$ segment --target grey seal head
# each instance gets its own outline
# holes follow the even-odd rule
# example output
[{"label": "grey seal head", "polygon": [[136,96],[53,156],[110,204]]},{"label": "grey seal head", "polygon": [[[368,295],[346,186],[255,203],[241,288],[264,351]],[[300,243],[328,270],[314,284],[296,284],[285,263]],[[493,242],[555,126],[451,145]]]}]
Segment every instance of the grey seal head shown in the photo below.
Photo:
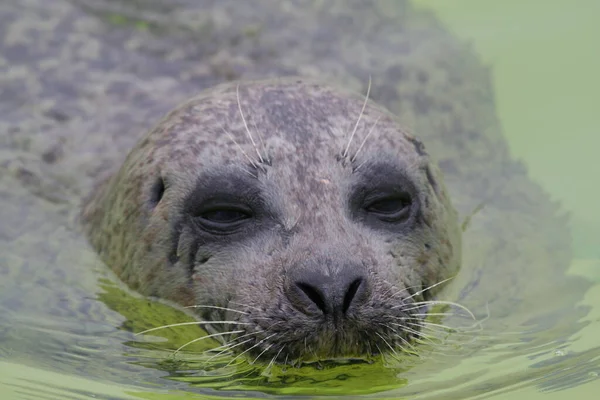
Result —
[{"label": "grey seal head", "polygon": [[[161,120],[131,151],[118,172],[98,185],[83,205],[82,220],[93,247],[126,284],[143,294],[165,298],[185,306],[197,305],[200,320],[236,321],[225,329],[238,331],[231,341],[239,341],[238,349],[261,359],[283,362],[347,358],[365,358],[403,346],[419,332],[426,301],[436,295],[441,283],[458,272],[460,261],[461,231],[440,174],[419,140],[408,134],[393,115],[365,98],[312,80],[288,79],[231,83],[218,86],[181,105]],[[225,330],[217,323],[206,326],[212,330]]]}]

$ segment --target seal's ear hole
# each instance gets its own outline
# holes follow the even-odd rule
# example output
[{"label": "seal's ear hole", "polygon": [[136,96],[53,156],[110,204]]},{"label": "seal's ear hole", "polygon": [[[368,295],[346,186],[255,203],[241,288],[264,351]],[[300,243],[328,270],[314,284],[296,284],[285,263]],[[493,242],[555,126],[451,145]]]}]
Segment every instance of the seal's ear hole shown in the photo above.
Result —
[{"label": "seal's ear hole", "polygon": [[164,194],[165,190],[165,185],[164,181],[162,177],[159,177],[153,185],[150,192],[150,204],[152,208],[156,207],[161,200]]}]

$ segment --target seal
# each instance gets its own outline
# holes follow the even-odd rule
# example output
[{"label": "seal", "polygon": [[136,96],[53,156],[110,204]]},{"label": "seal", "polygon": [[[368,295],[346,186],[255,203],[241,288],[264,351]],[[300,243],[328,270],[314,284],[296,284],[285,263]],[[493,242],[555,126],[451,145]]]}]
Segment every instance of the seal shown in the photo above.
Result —
[{"label": "seal", "polygon": [[[108,393],[93,392],[98,397],[114,397],[116,386],[129,390],[132,382],[148,382],[141,390],[247,390],[274,395],[329,393],[353,395],[393,390],[396,398],[454,386],[453,398],[464,398],[507,389],[497,373],[465,369],[465,376],[477,376],[477,385],[456,385],[442,379],[434,388],[431,377],[456,376],[446,372],[461,362],[473,366],[497,356],[520,357],[532,368],[521,368],[517,375],[521,381],[539,382],[540,348],[546,343],[580,337],[589,309],[581,306],[587,287],[576,274],[566,274],[572,259],[570,225],[563,209],[529,176],[526,166],[512,155],[497,112],[491,67],[483,63],[474,46],[456,37],[432,11],[406,0],[251,1],[227,0],[168,1],[72,0],[0,1],[0,328],[4,361],[59,370],[65,374],[108,384]],[[434,300],[458,302],[483,320],[481,336],[451,334],[430,345],[414,345],[420,359],[410,371],[412,360],[401,357],[400,366],[394,362],[395,354],[375,358],[375,365],[339,366],[317,374],[308,369],[250,367],[243,362],[251,352],[278,351],[289,336],[278,360],[285,364],[284,352],[293,353],[291,322],[260,325],[255,306],[277,300],[277,280],[264,284],[267,269],[282,269],[288,253],[281,237],[280,266],[262,250],[277,233],[264,232],[248,238],[224,236],[221,243],[198,236],[198,248],[212,258],[197,267],[206,282],[196,281],[162,258],[175,245],[174,220],[184,212],[165,202],[187,195],[170,188],[194,188],[194,184],[172,179],[206,171],[220,163],[245,164],[242,176],[252,180],[252,164],[221,128],[222,124],[261,171],[257,182],[267,181],[279,167],[311,164],[274,162],[287,153],[281,132],[268,134],[267,116],[246,85],[240,85],[240,103],[256,148],[244,128],[238,136],[229,124],[244,124],[237,106],[225,118],[217,117],[208,142],[219,140],[231,149],[214,145],[204,152],[196,169],[194,156],[181,158],[185,168],[164,176],[164,194],[154,209],[148,201],[162,168],[176,165],[176,157],[156,143],[149,145],[169,160],[156,162],[157,152],[141,175],[121,173],[122,185],[114,177],[99,185],[101,175],[116,173],[141,136],[177,105],[220,83],[299,75],[315,78],[364,95],[369,76],[373,76],[369,98],[394,114],[404,126],[413,128],[441,169],[452,202],[462,219],[482,203],[486,203],[462,235],[461,270]],[[237,364],[227,351],[209,365],[203,364],[214,352],[164,363],[164,351],[202,335],[196,327],[159,330],[167,343],[131,335],[150,328],[189,320],[184,315],[157,302],[136,298],[113,282],[77,222],[83,198],[96,188],[91,200],[101,213],[85,225],[94,241],[115,240],[102,252],[108,264],[141,292],[180,295],[182,304],[198,304],[198,322],[212,320],[215,334],[245,330],[220,336],[236,350]],[[304,177],[322,185],[342,185],[366,170],[367,149],[379,140],[387,117],[382,117],[360,151],[377,114],[369,102],[351,141],[364,98],[344,95],[357,101],[337,123],[341,138],[338,144],[324,132],[318,147],[300,142],[296,160],[313,154],[317,160],[331,159],[332,168],[341,168],[330,154],[356,156],[357,173],[334,179],[333,170],[317,174],[331,183],[316,181],[304,168],[265,195],[274,201],[287,193],[282,189]],[[309,224],[306,215],[289,234],[290,246],[304,234],[307,249],[312,241],[325,249],[337,245]],[[364,226],[363,235],[372,235],[372,243],[338,244],[339,250],[324,256],[360,259],[357,251],[375,243],[388,246]],[[465,322],[460,315],[435,316],[431,311],[420,332],[424,335],[440,329],[428,321],[456,328]],[[587,351],[543,367],[560,375],[576,356],[580,365],[594,365],[595,351]],[[334,205],[310,192],[298,197],[300,201]],[[304,334],[312,351],[317,348],[300,322],[296,338]],[[359,224],[350,222],[341,238],[354,236]],[[200,341],[194,351],[214,347],[213,339]],[[400,290],[411,279],[404,273],[404,285],[393,279],[385,279]],[[272,161],[270,167],[257,158],[256,147]],[[283,332],[238,356],[275,332],[278,325]],[[179,258],[192,249],[181,240]],[[191,237],[189,226],[181,225],[181,237]],[[285,210],[303,205],[284,199]],[[306,314],[289,312],[298,321],[310,319]],[[282,132],[291,129],[282,119],[276,128]],[[268,334],[255,338],[250,335],[265,327]],[[325,212],[307,203],[306,212]],[[161,221],[157,212],[168,210],[167,219]],[[185,284],[162,277],[170,273]],[[284,296],[281,305],[295,310]],[[147,193],[132,193],[143,184]],[[219,324],[215,321],[236,321],[237,325]],[[115,202],[115,195],[134,203]],[[303,346],[296,352],[310,359]],[[145,157],[150,148],[131,156]],[[385,351],[390,350],[383,341],[376,343]],[[245,325],[252,315],[258,324]],[[205,139],[203,128],[193,134]],[[515,341],[515,331],[527,333]],[[156,134],[156,141],[173,140]],[[392,346],[408,346],[398,339]],[[389,342],[392,334],[380,333]],[[223,305],[235,311],[218,310]],[[3,375],[0,382],[13,381]]]},{"label": "seal", "polygon": [[420,141],[405,131],[397,118],[383,108],[358,95],[312,80],[288,78],[223,84],[206,91],[172,111],[133,148],[118,172],[98,186],[86,201],[81,217],[94,248],[127,285],[145,295],[156,296],[198,309],[198,317],[210,331],[230,335],[231,346],[258,359],[286,362],[369,357],[403,348],[418,335],[425,309],[443,284],[459,270],[461,251],[461,231],[440,173]]}]

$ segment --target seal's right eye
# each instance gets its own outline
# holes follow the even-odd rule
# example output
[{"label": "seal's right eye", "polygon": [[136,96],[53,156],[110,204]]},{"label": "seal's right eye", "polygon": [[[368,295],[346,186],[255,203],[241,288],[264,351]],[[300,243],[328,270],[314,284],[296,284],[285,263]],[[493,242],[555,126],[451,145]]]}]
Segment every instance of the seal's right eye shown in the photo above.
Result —
[{"label": "seal's right eye", "polygon": [[[204,240],[220,240],[215,236],[228,236],[246,233],[260,226],[264,219],[264,208],[260,188],[258,188],[254,179],[250,179],[236,171],[227,170],[223,172],[216,170],[209,174],[199,177],[196,185],[186,197],[182,206],[186,217],[186,222],[190,224],[198,235],[203,235]],[[238,239],[244,235],[238,235]]]},{"label": "seal's right eye", "polygon": [[200,217],[205,220],[209,221],[213,223],[229,224],[244,220],[250,218],[250,216],[247,212],[239,210],[233,209],[218,209],[210,211],[201,214]]}]

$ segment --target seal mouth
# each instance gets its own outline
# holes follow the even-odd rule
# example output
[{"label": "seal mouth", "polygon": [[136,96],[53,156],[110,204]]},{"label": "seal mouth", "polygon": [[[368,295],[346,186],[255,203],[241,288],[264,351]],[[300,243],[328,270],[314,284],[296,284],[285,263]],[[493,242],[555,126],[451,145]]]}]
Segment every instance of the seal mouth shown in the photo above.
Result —
[{"label": "seal mouth", "polygon": [[277,307],[265,314],[265,310],[246,309],[234,329],[240,333],[230,337],[226,344],[240,355],[244,354],[251,363],[261,362],[297,365],[318,362],[346,363],[351,362],[372,362],[374,357],[389,355],[415,354],[415,339],[419,339],[423,320],[420,307],[405,301],[396,306],[371,304],[341,318],[323,314],[319,316],[307,315],[292,308],[284,309]]}]

